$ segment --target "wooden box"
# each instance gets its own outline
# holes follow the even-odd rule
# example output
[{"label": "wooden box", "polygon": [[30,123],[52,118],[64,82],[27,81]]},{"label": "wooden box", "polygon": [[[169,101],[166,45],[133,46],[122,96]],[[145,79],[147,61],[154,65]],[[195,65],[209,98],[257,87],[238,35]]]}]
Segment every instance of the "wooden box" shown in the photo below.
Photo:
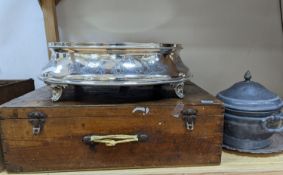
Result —
[{"label": "wooden box", "polygon": [[171,88],[159,87],[111,88],[88,88],[84,89],[80,87],[66,89],[62,101],[51,103],[50,98],[50,90],[45,87],[32,92],[3,105],[0,114],[2,120],[1,124],[5,165],[8,172],[18,172],[67,170],[142,168],[149,167],[170,167],[204,165],[216,165],[221,162],[223,118],[224,109],[222,103],[194,84],[190,83],[185,86],[186,98],[178,99]]},{"label": "wooden box", "polygon": [[[25,80],[0,80],[0,104],[2,104],[10,100],[20,96],[24,94],[34,90],[34,80],[32,79],[29,79]],[[2,170],[4,169],[3,164],[2,154],[2,150],[0,148],[0,170]],[[1,145],[1,140],[0,143]]]},{"label": "wooden box", "polygon": [[24,94],[34,90],[34,80],[32,79],[29,79],[25,80],[0,80],[0,104],[2,104],[12,99],[20,96]]}]

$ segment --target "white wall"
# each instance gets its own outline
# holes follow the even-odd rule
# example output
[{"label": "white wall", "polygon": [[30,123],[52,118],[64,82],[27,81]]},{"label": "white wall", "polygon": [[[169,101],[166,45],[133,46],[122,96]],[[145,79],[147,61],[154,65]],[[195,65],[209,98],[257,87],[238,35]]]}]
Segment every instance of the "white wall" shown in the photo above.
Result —
[{"label": "white wall", "polygon": [[0,0],[0,79],[20,79],[33,77],[36,81],[36,87],[43,85],[37,78],[40,72],[42,67],[47,64],[48,58],[46,47],[47,47],[45,38],[43,18],[39,4],[36,0],[24,0],[20,1],[16,0]]},{"label": "white wall", "polygon": [[[213,94],[228,87],[233,83],[242,79],[244,72],[249,69],[252,73],[255,80],[260,82],[283,97],[283,37],[280,22],[279,5],[278,0],[236,0],[232,1],[222,0],[80,0],[62,0],[57,7],[58,22],[62,41],[80,41],[119,42],[125,41],[138,42],[174,42],[183,44],[182,58],[194,75],[192,80]],[[43,30],[42,15],[38,6],[36,0],[26,0],[26,2],[11,0],[6,2],[0,0],[0,25],[6,27],[0,27],[0,44],[1,48],[0,57],[0,78],[36,76],[47,60]]]}]

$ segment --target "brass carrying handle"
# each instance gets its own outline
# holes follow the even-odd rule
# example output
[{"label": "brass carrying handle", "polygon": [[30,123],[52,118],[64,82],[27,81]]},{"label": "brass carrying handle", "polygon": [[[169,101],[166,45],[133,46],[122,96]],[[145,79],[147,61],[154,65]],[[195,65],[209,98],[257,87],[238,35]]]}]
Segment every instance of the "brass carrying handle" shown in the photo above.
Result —
[{"label": "brass carrying handle", "polygon": [[104,144],[107,146],[116,146],[117,144],[124,143],[134,142],[145,141],[148,139],[148,135],[144,134],[128,135],[120,134],[116,134],[118,135],[94,135],[84,136],[83,138],[83,142],[87,144],[100,143]]}]

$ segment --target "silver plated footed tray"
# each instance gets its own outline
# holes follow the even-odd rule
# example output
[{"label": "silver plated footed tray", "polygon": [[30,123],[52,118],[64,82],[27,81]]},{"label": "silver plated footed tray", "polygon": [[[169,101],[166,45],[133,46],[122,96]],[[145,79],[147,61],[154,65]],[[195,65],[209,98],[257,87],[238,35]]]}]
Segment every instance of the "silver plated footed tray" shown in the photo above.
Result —
[{"label": "silver plated footed tray", "polygon": [[58,101],[63,93],[63,89],[69,85],[90,86],[134,86],[155,85],[170,84],[175,91],[176,95],[180,98],[184,97],[183,89],[185,80],[186,82],[189,78],[189,70],[183,63],[180,57],[179,53],[182,48],[180,44],[135,43],[116,43],[112,44],[96,43],[81,43],[59,42],[53,42],[48,45],[51,52],[50,62],[44,68],[39,78],[52,88],[52,95],[51,99],[54,101]]}]

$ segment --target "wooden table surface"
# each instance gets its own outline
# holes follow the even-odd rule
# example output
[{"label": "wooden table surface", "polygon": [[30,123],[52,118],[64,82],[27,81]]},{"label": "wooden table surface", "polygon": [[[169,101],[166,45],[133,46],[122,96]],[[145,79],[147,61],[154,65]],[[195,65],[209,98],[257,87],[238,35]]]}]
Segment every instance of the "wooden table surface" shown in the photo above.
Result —
[{"label": "wooden table surface", "polygon": [[[265,155],[254,155],[238,153],[224,151],[222,155],[222,161],[221,165],[217,166],[190,167],[168,168],[161,168],[139,169],[115,170],[86,171],[70,172],[45,173],[36,173],[39,175],[46,175],[50,174],[55,175],[112,175],[116,174],[123,175],[202,175],[206,174],[211,175],[236,175],[240,174],[251,175],[283,175],[283,153],[279,154]],[[9,174],[6,172],[2,172],[0,175]],[[28,174],[31,175],[31,173]]]}]

